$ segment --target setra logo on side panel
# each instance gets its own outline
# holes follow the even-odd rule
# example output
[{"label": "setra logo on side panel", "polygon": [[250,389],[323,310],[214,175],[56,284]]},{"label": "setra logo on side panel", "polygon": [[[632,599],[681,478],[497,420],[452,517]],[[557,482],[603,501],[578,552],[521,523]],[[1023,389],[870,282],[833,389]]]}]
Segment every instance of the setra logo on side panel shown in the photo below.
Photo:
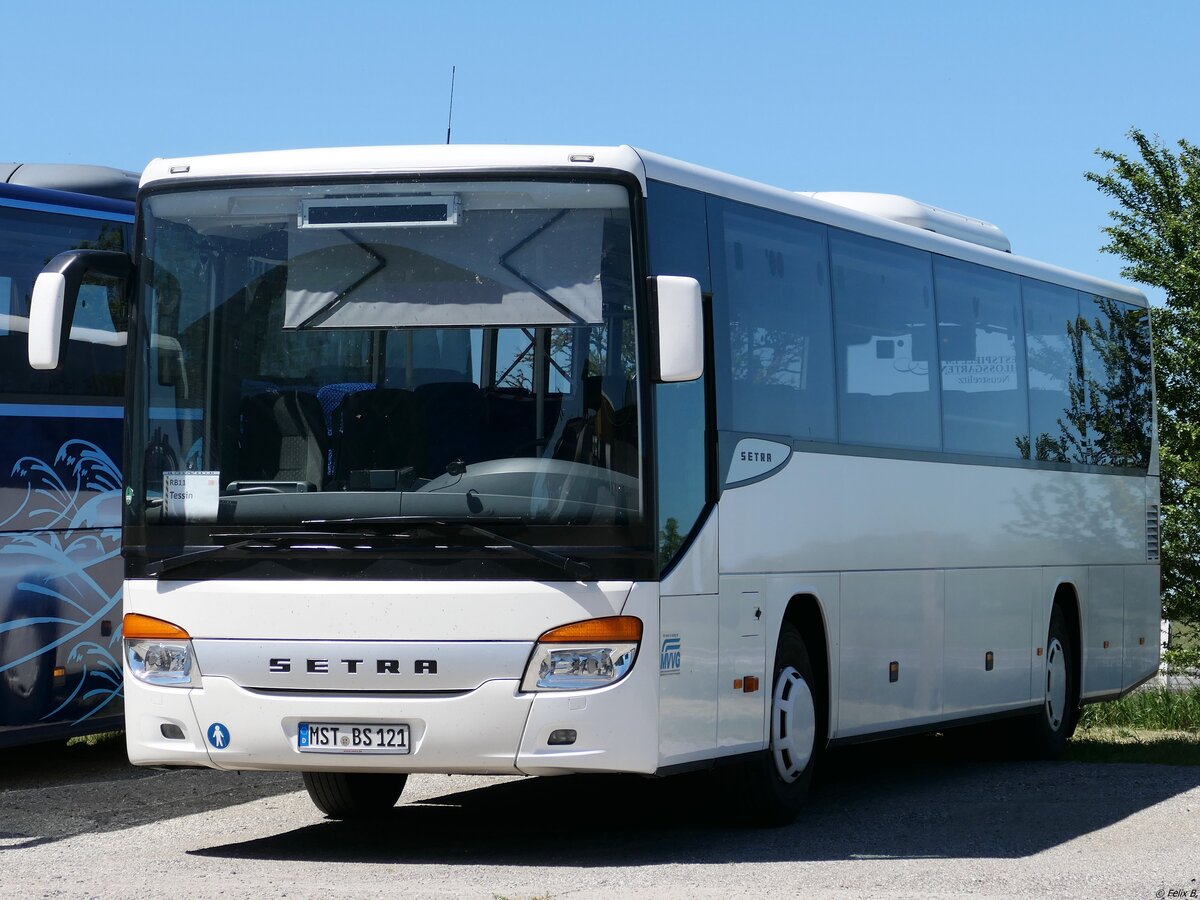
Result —
[{"label": "setra logo on side panel", "polygon": [[681,640],[677,632],[662,635],[660,658],[660,675],[671,674],[678,674],[681,670]]},{"label": "setra logo on side panel", "polygon": [[760,478],[782,467],[791,458],[792,448],[787,444],[756,438],[744,438],[739,440],[734,450],[725,479],[726,486],[731,486]]}]

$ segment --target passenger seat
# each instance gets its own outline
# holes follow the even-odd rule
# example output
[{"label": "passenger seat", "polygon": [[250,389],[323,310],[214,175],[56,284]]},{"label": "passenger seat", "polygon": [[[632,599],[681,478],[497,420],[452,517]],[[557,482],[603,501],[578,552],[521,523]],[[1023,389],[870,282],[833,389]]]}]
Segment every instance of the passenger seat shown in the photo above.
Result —
[{"label": "passenger seat", "polygon": [[356,489],[365,477],[367,483],[376,483],[366,474],[372,472],[394,472],[393,486],[400,486],[402,472],[409,467],[418,475],[424,467],[426,452],[426,429],[424,405],[417,395],[407,390],[392,388],[379,388],[347,395],[334,415],[334,431],[342,436],[335,464],[338,480]]},{"label": "passenger seat", "polygon": [[314,394],[292,390],[260,394],[247,398],[242,404],[242,479],[304,483],[319,491],[324,487],[328,442],[321,406]]}]

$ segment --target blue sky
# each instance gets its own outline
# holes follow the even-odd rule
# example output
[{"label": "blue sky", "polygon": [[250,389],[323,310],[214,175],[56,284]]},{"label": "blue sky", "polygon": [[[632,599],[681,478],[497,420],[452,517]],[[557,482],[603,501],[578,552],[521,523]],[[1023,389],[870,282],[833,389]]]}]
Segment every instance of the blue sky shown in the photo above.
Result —
[{"label": "blue sky", "polygon": [[226,0],[95,3],[4,0],[0,76],[6,86],[0,160],[94,162],[138,170],[152,157],[293,147],[444,142],[451,66],[458,66],[453,135],[455,143],[631,144],[796,190],[865,190],[897,193],[992,221],[1006,231],[1016,252],[1110,279],[1119,278],[1120,261],[1099,251],[1110,205],[1082,176],[1100,164],[1095,148],[1130,149],[1125,134],[1133,124],[1172,143],[1182,136],[1200,142],[1200,103],[1195,64],[1200,28],[1200,4],[1185,2],[868,2],[555,2],[341,2]]}]

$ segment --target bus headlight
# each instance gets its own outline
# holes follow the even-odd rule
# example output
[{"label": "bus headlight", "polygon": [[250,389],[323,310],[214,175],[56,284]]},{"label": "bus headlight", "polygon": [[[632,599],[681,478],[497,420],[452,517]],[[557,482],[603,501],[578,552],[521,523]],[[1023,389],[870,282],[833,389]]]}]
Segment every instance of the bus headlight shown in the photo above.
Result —
[{"label": "bus headlight", "polygon": [[642,632],[642,621],[634,617],[618,616],[584,621],[552,629],[541,635],[528,664],[521,685],[522,691],[581,690],[603,687],[617,682],[629,672],[635,662]]},{"label": "bus headlight", "polygon": [[149,684],[164,686],[201,687],[200,673],[188,633],[181,628],[165,621],[137,614],[128,614],[124,617],[123,632],[126,661],[130,672],[138,679]]}]

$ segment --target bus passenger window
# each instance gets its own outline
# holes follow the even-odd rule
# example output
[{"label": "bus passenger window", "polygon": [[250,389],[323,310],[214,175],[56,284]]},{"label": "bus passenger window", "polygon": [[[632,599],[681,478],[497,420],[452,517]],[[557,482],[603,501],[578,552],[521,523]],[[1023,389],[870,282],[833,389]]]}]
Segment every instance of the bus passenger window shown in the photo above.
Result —
[{"label": "bus passenger window", "polygon": [[1104,297],[1081,293],[1080,300],[1083,354],[1090,430],[1093,434],[1090,463],[1097,465],[1145,468],[1149,463],[1152,407],[1149,322],[1147,311]]},{"label": "bus passenger window", "polygon": [[1021,456],[1022,439],[1028,434],[1028,414],[1025,388],[1024,331],[1022,321],[1019,276],[935,255],[934,264],[937,298],[943,417],[944,450],[951,452],[963,452],[1015,458]]},{"label": "bus passenger window", "polygon": [[763,210],[748,209],[726,202],[722,207],[721,244],[713,248],[714,266],[725,287],[714,295],[718,372],[726,381],[722,393],[727,400],[720,427],[736,431],[789,436],[805,440],[835,440],[834,386],[828,268],[825,227]]},{"label": "bus passenger window", "polygon": [[937,383],[930,375],[937,362],[930,254],[831,228],[830,235],[839,376],[839,438],[845,443],[890,447],[937,450],[941,447]]},{"label": "bus passenger window", "polygon": [[1066,462],[1073,458],[1080,439],[1080,409],[1071,403],[1070,380],[1080,377],[1082,362],[1076,337],[1078,333],[1078,300],[1075,290],[1029,279],[1022,279],[1028,361],[1030,433],[1027,441],[1022,444],[1022,457],[1040,460]]}]

